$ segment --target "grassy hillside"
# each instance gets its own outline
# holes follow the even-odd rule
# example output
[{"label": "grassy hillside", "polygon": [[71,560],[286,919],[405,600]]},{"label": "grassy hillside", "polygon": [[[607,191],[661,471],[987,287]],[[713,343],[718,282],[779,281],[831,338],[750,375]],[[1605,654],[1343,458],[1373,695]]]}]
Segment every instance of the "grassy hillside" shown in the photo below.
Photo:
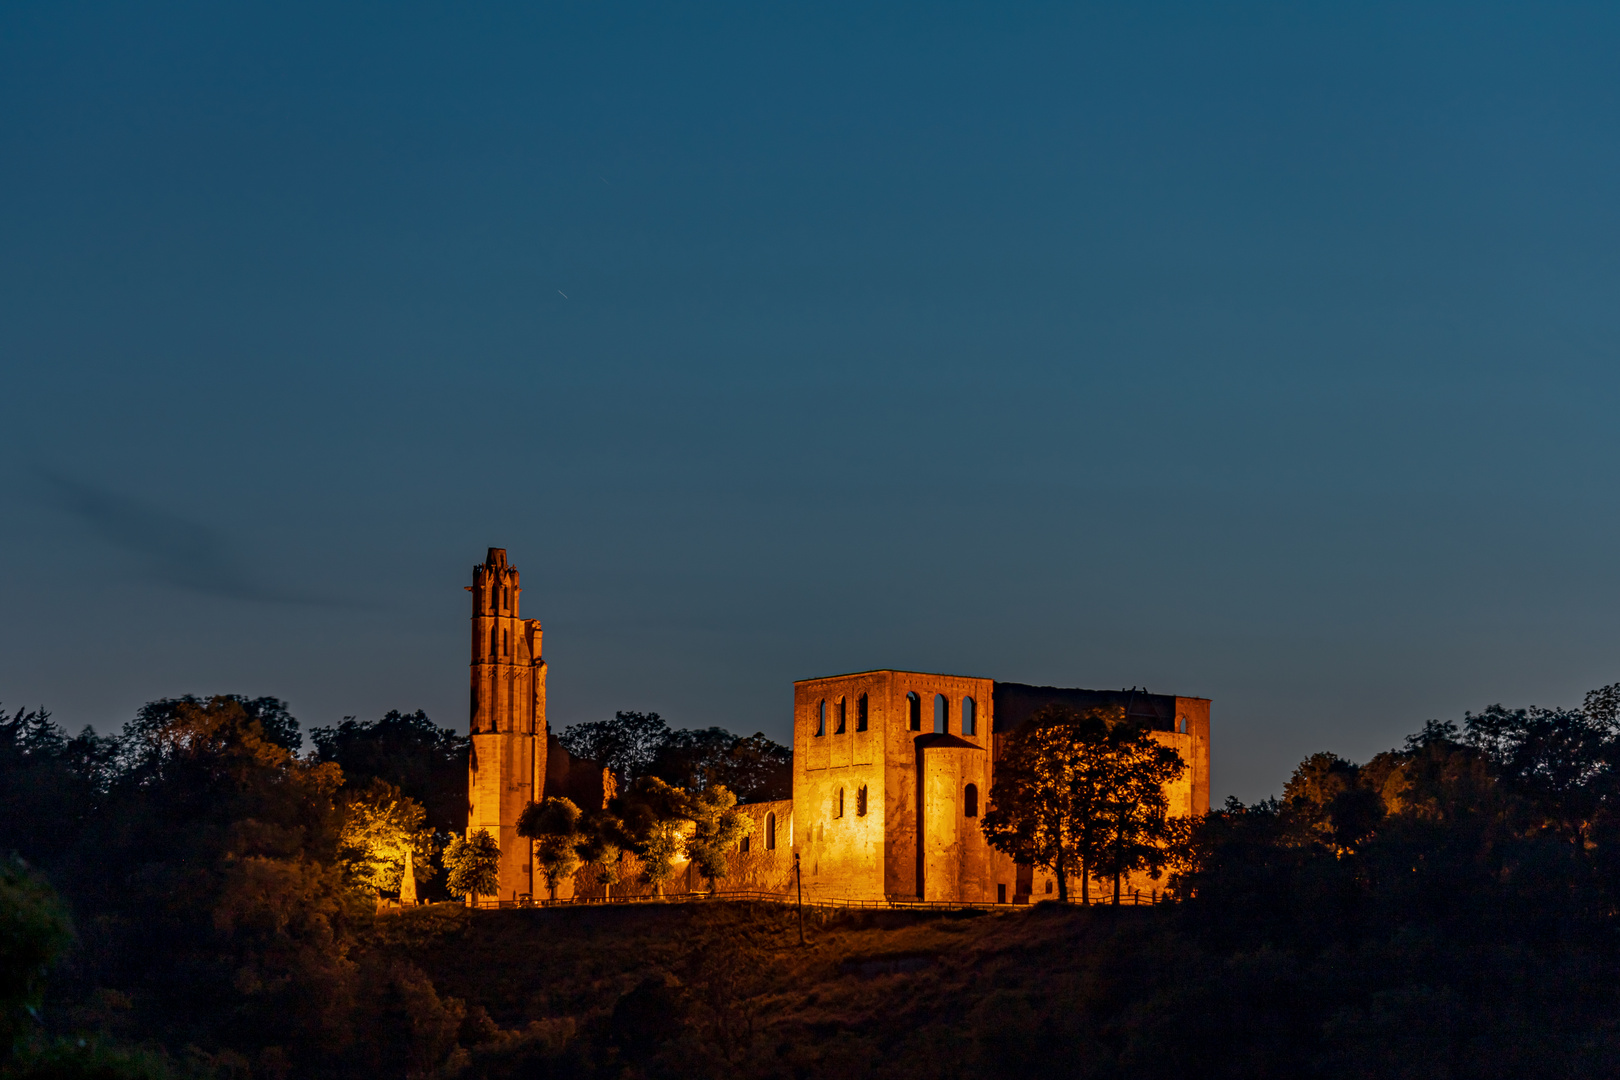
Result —
[{"label": "grassy hillside", "polygon": [[418,968],[444,998],[436,1006],[459,1019],[457,1048],[443,1074],[464,1077],[1030,1077],[1492,1077],[1613,1075],[1620,1051],[1608,966],[1589,948],[1573,943],[1527,946],[1479,938],[1451,939],[1406,928],[1367,936],[1358,945],[1300,948],[1258,942],[1217,944],[1178,907],[1089,909],[1056,906],[941,915],[905,912],[807,912],[807,944],[800,947],[793,909],[763,904],[699,903],[667,906],[473,912],[446,905],[379,920],[371,960]]},{"label": "grassy hillside", "polygon": [[1156,916],[1150,911],[1091,912],[1045,906],[999,913],[806,912],[806,945],[800,947],[794,910],[769,904],[699,903],[663,906],[471,912],[448,905],[419,909],[380,921],[377,953],[421,967],[441,994],[467,1003],[463,1042],[478,1042],[463,1064],[470,1075],[534,1075],[620,1069],[687,1075],[1011,1075],[1073,1050],[1072,1040],[1053,1030],[1053,1004],[1101,990],[1083,959],[1101,951],[1123,921],[1138,938]]}]

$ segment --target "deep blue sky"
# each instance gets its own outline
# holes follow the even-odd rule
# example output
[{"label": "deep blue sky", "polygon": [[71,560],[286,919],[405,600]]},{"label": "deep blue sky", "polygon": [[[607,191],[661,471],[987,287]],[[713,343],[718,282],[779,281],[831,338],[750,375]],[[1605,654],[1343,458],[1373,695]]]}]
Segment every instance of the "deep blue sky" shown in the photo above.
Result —
[{"label": "deep blue sky", "polygon": [[307,726],[398,707],[465,724],[467,580],[488,545],[507,546],[546,630],[553,727],[629,708],[786,737],[793,679],[885,665],[1097,688],[1135,685],[1214,698],[1215,796],[1273,793],[1303,754],[1325,748],[1363,759],[1423,724],[1493,702],[1567,704],[1620,675],[1617,464],[1620,460],[1620,7],[1605,5],[830,5],[80,4],[57,1],[0,7],[0,701],[50,706],[65,723],[115,729],[146,699],[192,691],[281,695]]}]

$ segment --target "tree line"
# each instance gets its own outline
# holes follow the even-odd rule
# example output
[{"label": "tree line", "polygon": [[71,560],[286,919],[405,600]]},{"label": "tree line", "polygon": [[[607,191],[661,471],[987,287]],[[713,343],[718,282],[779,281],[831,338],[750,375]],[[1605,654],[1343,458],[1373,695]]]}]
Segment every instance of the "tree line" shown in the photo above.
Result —
[{"label": "tree line", "polygon": [[[164,699],[146,704],[118,735],[68,734],[43,708],[0,712],[0,856],[0,967],[0,1068],[0,1077],[25,1076],[16,1054],[26,1045],[42,1075],[71,1076],[80,1065],[98,1075],[344,1076],[367,1072],[447,1025],[455,1045],[454,1000],[442,999],[420,970],[382,960],[366,949],[380,894],[398,891],[407,872],[426,895],[448,897],[450,884],[434,865],[447,846],[465,840],[468,740],[417,711],[342,722],[305,733],[278,698],[223,695]],[[713,736],[695,742],[701,752],[663,756],[664,766],[697,771],[705,782],[690,794],[648,774],[632,777],[610,836],[633,848],[678,813],[712,823],[677,833],[704,867],[717,867],[710,853],[735,840],[734,797],[711,777],[740,775],[727,761],[754,762],[771,747],[731,736],[737,755]],[[81,1047],[48,1039],[34,1016],[76,1017],[103,1035],[126,1036],[164,1048],[156,1057],[98,1037]],[[42,972],[63,954],[71,960],[55,967],[46,1000]]]}]

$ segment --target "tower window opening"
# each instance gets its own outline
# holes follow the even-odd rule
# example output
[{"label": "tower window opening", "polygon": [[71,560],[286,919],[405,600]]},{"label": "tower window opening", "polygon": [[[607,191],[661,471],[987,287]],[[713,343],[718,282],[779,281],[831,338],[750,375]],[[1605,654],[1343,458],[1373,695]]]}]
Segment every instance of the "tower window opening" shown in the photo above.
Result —
[{"label": "tower window opening", "polygon": [[1185,734],[1188,730],[1188,722],[1186,717],[1179,717],[1177,723],[1177,732]]},{"label": "tower window opening", "polygon": [[978,798],[978,790],[975,784],[970,783],[965,786],[964,793],[964,816],[970,818],[979,817]]},{"label": "tower window opening", "polygon": [[919,696],[915,691],[907,693],[908,723],[908,729],[914,731],[921,731],[921,705]]},{"label": "tower window opening", "polygon": [[746,834],[741,838],[739,845],[739,852],[747,854],[750,850],[750,836]]},{"label": "tower window opening", "polygon": [[857,816],[866,816],[868,808],[868,787],[864,784],[858,787],[856,795],[856,812]]},{"label": "tower window opening", "polygon": [[776,847],[776,815],[772,812],[767,814],[765,833],[765,845],[767,850],[774,850]]},{"label": "tower window opening", "polygon": [[942,694],[936,694],[934,705],[934,732],[941,734],[948,733],[949,728],[948,709],[948,699]]},{"label": "tower window opening", "polygon": [[500,604],[502,610],[506,610],[509,606],[509,590],[507,586],[502,586],[500,592]]},{"label": "tower window opening", "polygon": [[509,635],[507,630],[503,629],[501,632],[502,655],[509,656],[511,655]]},{"label": "tower window opening", "polygon": [[971,697],[964,697],[961,708],[961,729],[963,735],[976,735],[976,701]]},{"label": "tower window opening", "polygon": [[838,790],[834,816],[836,818],[841,818],[844,816],[845,802],[845,789],[841,786]]},{"label": "tower window opening", "polygon": [[815,736],[820,737],[826,734],[827,705],[825,700],[822,700],[817,707],[816,714],[816,725]]},{"label": "tower window opening", "polygon": [[489,649],[491,656],[499,657],[499,632],[497,628],[492,626],[490,632],[490,644]]},{"label": "tower window opening", "polygon": [[840,698],[835,704],[835,724],[834,733],[838,734],[842,734],[846,732],[846,699]]},{"label": "tower window opening", "polygon": [[856,728],[857,732],[868,730],[869,718],[869,703],[868,696],[864,693],[857,698],[857,709]]}]

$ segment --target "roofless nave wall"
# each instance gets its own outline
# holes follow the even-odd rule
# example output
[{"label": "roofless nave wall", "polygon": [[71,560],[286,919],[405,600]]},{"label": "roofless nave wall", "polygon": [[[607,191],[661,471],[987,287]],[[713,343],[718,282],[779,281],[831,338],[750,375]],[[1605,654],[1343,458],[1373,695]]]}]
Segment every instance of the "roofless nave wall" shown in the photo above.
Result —
[{"label": "roofless nave wall", "polygon": [[[1171,814],[1206,814],[1209,803],[1209,699],[1169,695],[1032,686],[980,678],[882,669],[794,683],[793,799],[746,806],[755,826],[752,836],[738,850],[728,888],[788,889],[793,854],[800,854],[806,896],[986,903],[1024,903],[1054,891],[1050,878],[990,848],[977,824],[992,790],[996,762],[1019,727],[1046,704],[1119,708],[1189,764],[1186,773],[1168,789]],[[587,809],[602,806],[612,787],[600,768],[570,759],[546,726],[546,670],[540,621],[520,618],[521,580],[502,549],[492,548],[472,576],[469,833],[486,828],[501,846],[500,900],[538,895],[532,844],[516,835],[517,817],[531,800],[562,794]],[[602,893],[586,873],[558,895]]]}]

